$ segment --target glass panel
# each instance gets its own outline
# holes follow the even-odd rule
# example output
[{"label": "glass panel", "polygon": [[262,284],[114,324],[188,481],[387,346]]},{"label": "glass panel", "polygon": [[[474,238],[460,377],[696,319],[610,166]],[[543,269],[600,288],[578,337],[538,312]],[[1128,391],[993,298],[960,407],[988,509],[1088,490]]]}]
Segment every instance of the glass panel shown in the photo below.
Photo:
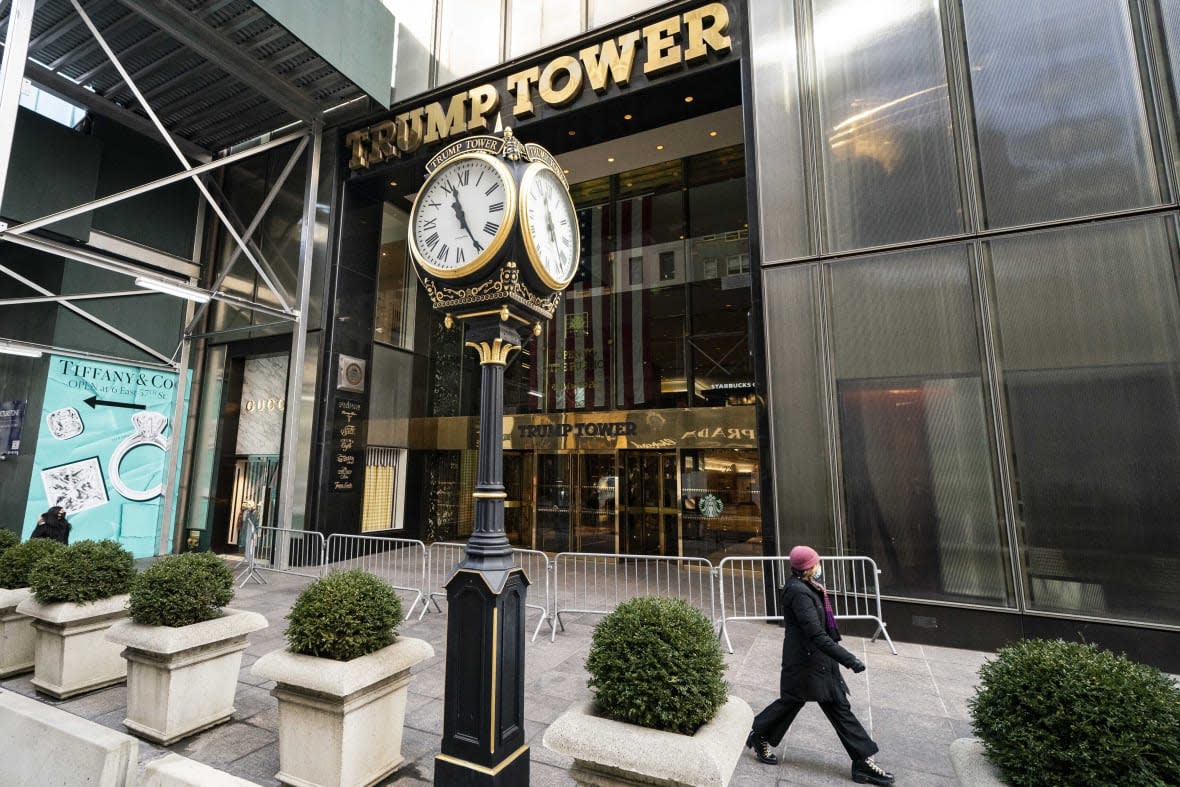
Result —
[{"label": "glass panel", "polygon": [[571,485],[571,454],[537,454],[537,538],[538,548],[547,552],[561,552],[570,550],[570,523],[573,492]]},{"label": "glass panel", "polygon": [[708,558],[714,565],[724,557],[735,556],[759,557],[763,555],[761,531],[761,497],[758,484],[759,466],[757,450],[684,451],[681,497],[683,524],[683,555]]},{"label": "glass panel", "polygon": [[834,524],[832,519],[830,461],[826,429],[827,415],[821,384],[822,377],[819,356],[818,267],[814,265],[775,268],[766,272],[764,292],[767,321],[774,326],[774,337],[767,336],[769,416],[772,435],[778,551],[784,554],[795,544],[810,544],[822,553],[836,553]]},{"label": "glass panel", "polygon": [[436,4],[419,0],[382,0],[393,12],[397,26],[394,71],[393,80],[394,84],[393,101],[401,101],[427,91],[431,86],[429,82],[433,55],[433,34]]},{"label": "glass panel", "polygon": [[616,549],[616,520],[615,516],[617,483],[614,454],[577,454],[575,511],[574,516],[577,529],[574,550],[582,552],[614,553]]},{"label": "glass panel", "polygon": [[408,222],[408,213],[386,203],[383,207],[382,218],[380,255],[378,261],[376,311],[374,326],[374,340],[407,348],[413,345],[416,306],[419,284],[411,269],[406,245]]},{"label": "glass panel", "polygon": [[636,14],[661,5],[661,0],[592,0],[589,4],[589,29],[593,29],[632,14]]},{"label": "glass panel", "polygon": [[793,4],[776,0],[749,0],[748,5],[754,106],[752,112],[756,151],[757,183],[761,216],[760,226],[764,260],[770,262],[807,256],[812,250],[808,229],[809,207],[804,175],[796,37]]},{"label": "glass panel", "polygon": [[576,36],[581,32],[582,0],[514,0],[510,3],[509,58],[515,58],[525,55],[553,43]]},{"label": "glass panel", "polygon": [[1127,3],[1104,0],[1028,0],[1018,3],[965,2],[964,15],[988,227],[1000,227],[1152,205],[1160,201]]},{"label": "glass panel", "polygon": [[187,515],[187,526],[189,532],[204,531],[209,524],[216,491],[213,486],[213,474],[218,455],[217,448],[225,373],[226,350],[224,346],[209,347],[205,362],[205,374],[201,384],[199,420],[193,441],[191,483]]},{"label": "glass panel", "polygon": [[1180,624],[1180,532],[1175,523],[1180,500],[1180,404],[1180,312],[1175,277],[1176,236],[1170,219],[1148,218],[1024,236],[991,243],[1003,371],[1010,418],[1029,607],[1036,609]]},{"label": "glass panel", "polygon": [[441,0],[439,27],[440,35],[438,54],[438,76],[436,85],[442,85],[494,66],[500,62],[501,24],[501,4],[484,0]]},{"label": "glass panel", "polygon": [[997,507],[968,258],[964,247],[949,247],[831,265],[833,337],[849,554],[871,556],[882,570],[882,592],[889,595],[1010,604],[1003,522]]},{"label": "glass panel", "polygon": [[363,510],[361,528],[362,533],[404,528],[404,519],[402,515],[402,498],[404,494],[405,466],[405,449],[369,446],[366,450]]},{"label": "glass panel", "polygon": [[814,33],[824,172],[827,244],[830,249],[843,250],[946,235],[961,231],[963,226],[938,6],[929,0],[895,0],[868,4],[857,0],[815,0]]},{"label": "glass panel", "polygon": [[515,546],[532,549],[534,535],[532,515],[533,454],[527,452],[505,451],[503,457],[503,481],[506,493],[505,506],[505,532],[510,542]]}]

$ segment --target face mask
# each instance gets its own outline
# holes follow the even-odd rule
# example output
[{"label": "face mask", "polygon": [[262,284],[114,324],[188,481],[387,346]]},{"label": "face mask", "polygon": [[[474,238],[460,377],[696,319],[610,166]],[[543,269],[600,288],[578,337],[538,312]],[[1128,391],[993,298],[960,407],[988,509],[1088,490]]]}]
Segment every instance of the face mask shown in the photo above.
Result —
[{"label": "face mask", "polygon": [[818,580],[822,578],[823,573],[822,569],[822,565],[817,565],[814,574],[812,575],[812,579]]}]

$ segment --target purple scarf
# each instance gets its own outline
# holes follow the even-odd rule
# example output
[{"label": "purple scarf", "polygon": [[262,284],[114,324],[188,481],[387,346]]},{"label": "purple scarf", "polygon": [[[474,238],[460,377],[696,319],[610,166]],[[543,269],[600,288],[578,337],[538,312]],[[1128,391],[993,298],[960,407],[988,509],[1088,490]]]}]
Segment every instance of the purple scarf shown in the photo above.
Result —
[{"label": "purple scarf", "polygon": [[829,630],[838,631],[835,619],[833,608],[824,585],[812,578],[809,582],[813,587],[821,593],[825,615],[825,622],[826,626]]}]

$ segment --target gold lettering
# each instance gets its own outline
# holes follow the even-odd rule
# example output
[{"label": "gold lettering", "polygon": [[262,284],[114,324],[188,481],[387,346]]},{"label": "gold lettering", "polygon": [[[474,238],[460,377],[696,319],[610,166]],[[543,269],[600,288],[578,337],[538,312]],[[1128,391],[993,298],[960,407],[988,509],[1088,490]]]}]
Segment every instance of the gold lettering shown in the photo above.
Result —
[{"label": "gold lettering", "polygon": [[426,131],[422,141],[427,143],[447,138],[453,135],[462,133],[466,125],[466,94],[462,93],[452,97],[445,113],[440,102],[434,102],[426,106]]},{"label": "gold lettering", "polygon": [[642,32],[646,40],[645,44],[647,55],[643,70],[645,75],[653,75],[679,66],[681,61],[681,47],[675,42],[680,30],[680,16],[675,16],[644,27]]},{"label": "gold lettering", "polygon": [[248,412],[252,412],[254,409],[254,401],[247,401],[245,404],[245,410]]},{"label": "gold lettering", "polygon": [[[539,88],[540,97],[549,105],[555,107],[565,106],[576,99],[581,90],[583,77],[581,66],[576,58],[565,54],[556,58],[549,63],[541,73]],[[562,81],[562,74],[566,75],[563,87],[557,88],[558,83]]]},{"label": "gold lettering", "polygon": [[532,87],[540,78],[540,68],[535,66],[529,69],[510,75],[507,79],[507,90],[517,99],[512,110],[514,117],[519,118],[531,117],[534,113],[534,108],[532,100]]},{"label": "gold lettering", "polygon": [[378,162],[398,156],[398,151],[395,145],[395,125],[393,121],[384,121],[370,127],[370,150],[372,161]]},{"label": "gold lettering", "polygon": [[634,63],[634,58],[640,35],[636,30],[619,37],[617,47],[614,39],[608,40],[599,46],[593,46],[580,50],[579,56],[585,68],[589,84],[596,93],[601,94],[607,90],[607,69],[618,86],[625,86],[629,83]]},{"label": "gold lettering", "polygon": [[[725,54],[731,50],[731,40],[727,34],[729,22],[728,10],[722,3],[712,3],[687,12],[683,16],[687,29],[687,44],[684,49],[684,58],[687,63],[694,63],[707,58],[709,48],[719,54]],[[710,24],[706,25],[704,20],[710,20]]]},{"label": "gold lettering", "polygon": [[362,129],[351,132],[345,136],[345,141],[351,152],[349,167],[352,170],[363,169],[368,167],[369,163],[367,155],[367,145],[369,138],[369,134],[367,129]]},{"label": "gold lettering", "polygon": [[467,125],[467,131],[489,128],[489,121],[487,116],[499,107],[500,97],[498,91],[491,85],[485,84],[472,89],[467,94],[471,103],[470,119]]},{"label": "gold lettering", "polygon": [[395,119],[397,130],[397,145],[404,153],[412,153],[420,147],[423,139],[423,108],[418,108],[399,115]]}]

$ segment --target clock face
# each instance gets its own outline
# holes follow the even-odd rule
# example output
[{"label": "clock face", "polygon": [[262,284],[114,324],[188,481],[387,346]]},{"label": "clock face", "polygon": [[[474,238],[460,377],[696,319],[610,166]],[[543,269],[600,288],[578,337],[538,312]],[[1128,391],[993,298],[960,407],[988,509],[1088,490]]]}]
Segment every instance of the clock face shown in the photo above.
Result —
[{"label": "clock face", "polygon": [[535,163],[526,171],[521,184],[521,208],[523,232],[526,248],[540,277],[546,285],[555,290],[563,290],[572,279],[579,261],[580,237],[575,209],[565,184],[554,172],[544,165]]},{"label": "clock face", "polygon": [[513,182],[510,172],[502,163],[481,152],[459,156],[436,169],[426,181],[415,202],[410,219],[411,253],[424,271],[436,277],[457,279],[476,272],[495,257],[511,231],[515,216]]}]

